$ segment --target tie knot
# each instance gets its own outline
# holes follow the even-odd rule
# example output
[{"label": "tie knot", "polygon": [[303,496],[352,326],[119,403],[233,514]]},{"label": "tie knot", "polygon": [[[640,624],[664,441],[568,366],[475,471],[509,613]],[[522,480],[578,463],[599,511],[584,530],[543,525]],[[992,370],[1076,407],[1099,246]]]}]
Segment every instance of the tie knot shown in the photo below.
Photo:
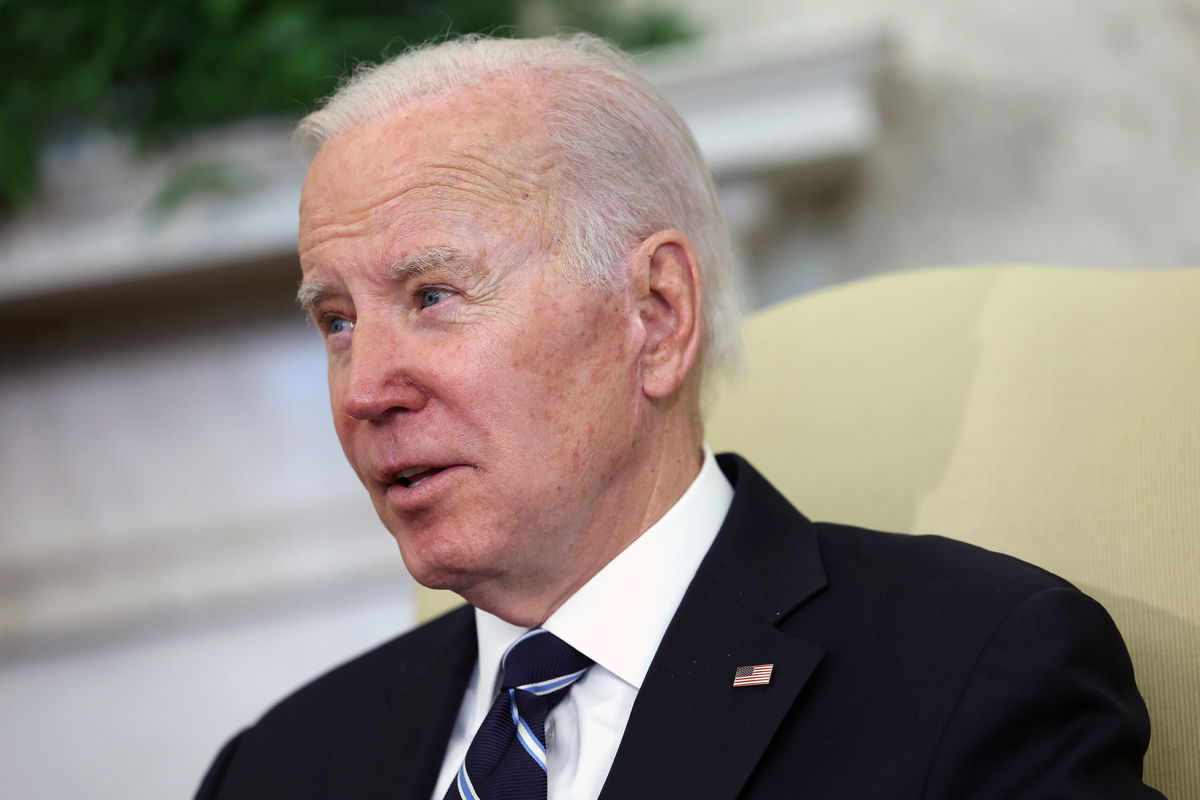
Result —
[{"label": "tie knot", "polygon": [[528,632],[510,646],[502,660],[503,674],[502,688],[506,690],[512,688],[522,689],[538,695],[549,695],[569,686],[585,673],[594,662],[572,647],[544,629],[537,628]]}]

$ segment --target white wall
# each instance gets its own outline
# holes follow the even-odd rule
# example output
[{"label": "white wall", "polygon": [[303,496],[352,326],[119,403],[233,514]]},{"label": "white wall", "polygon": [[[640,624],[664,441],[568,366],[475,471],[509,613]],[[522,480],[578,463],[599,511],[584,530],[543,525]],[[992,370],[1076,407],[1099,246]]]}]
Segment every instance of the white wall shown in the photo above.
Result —
[{"label": "white wall", "polygon": [[0,382],[0,682],[0,797],[150,799],[190,796],[221,743],[289,690],[345,659],[408,628],[415,618],[411,584],[395,546],[341,454],[329,420],[323,343],[284,299],[282,315],[256,301],[236,300],[226,309],[208,307],[210,300],[133,325],[118,322],[138,310],[108,298],[114,327],[82,328],[65,337],[53,322],[27,327],[27,347],[9,342]]},{"label": "white wall", "polygon": [[0,797],[16,800],[158,800],[191,797],[220,746],[239,729],[251,723],[273,702],[315,675],[409,626],[413,611],[406,595],[376,580],[373,586],[349,588],[322,601],[253,612],[241,620],[217,619],[206,625],[186,624],[108,640],[60,653],[40,653],[35,658],[0,664]]},{"label": "white wall", "polygon": [[710,0],[653,3],[682,7],[709,30],[728,33],[762,31],[777,39],[863,24],[880,25],[892,38],[894,51],[880,87],[884,121],[878,146],[867,156],[854,183],[819,201],[785,199],[749,244],[748,260],[757,274],[756,306],[784,294],[883,271],[941,264],[1043,262],[1119,268],[1169,267],[1200,264],[1200,137],[1200,4],[1193,0],[1051,0],[1014,3],[1001,0],[750,0],[733,4]]}]

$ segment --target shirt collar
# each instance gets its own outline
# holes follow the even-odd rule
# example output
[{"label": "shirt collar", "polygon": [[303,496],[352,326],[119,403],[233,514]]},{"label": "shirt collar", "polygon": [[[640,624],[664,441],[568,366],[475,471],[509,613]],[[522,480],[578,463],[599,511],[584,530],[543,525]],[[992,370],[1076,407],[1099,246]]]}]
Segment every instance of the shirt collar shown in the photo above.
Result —
[{"label": "shirt collar", "polygon": [[[711,450],[705,445],[701,471],[677,502],[656,522],[571,596],[541,625],[638,690],[665,631],[695,573],[716,536],[732,501],[733,489],[718,466]],[[503,653],[526,629],[509,623],[485,611],[475,609],[479,676],[496,676]]]}]

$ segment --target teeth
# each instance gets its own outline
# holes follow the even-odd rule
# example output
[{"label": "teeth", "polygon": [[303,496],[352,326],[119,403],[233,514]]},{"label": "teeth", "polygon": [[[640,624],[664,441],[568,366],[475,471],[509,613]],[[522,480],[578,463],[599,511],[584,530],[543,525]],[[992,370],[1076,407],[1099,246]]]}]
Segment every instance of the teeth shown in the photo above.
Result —
[{"label": "teeth", "polygon": [[[420,466],[407,469],[397,474],[396,481],[402,485],[409,488],[415,487],[428,478],[440,471],[441,468]],[[413,477],[419,475],[423,476],[416,480],[412,480]]]}]

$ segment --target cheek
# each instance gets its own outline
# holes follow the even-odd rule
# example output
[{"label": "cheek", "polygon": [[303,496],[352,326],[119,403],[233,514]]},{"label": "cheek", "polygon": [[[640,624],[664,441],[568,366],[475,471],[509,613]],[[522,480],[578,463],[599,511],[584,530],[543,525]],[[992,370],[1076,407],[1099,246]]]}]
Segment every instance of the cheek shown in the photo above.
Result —
[{"label": "cheek", "polygon": [[343,417],[335,412],[334,417],[334,428],[344,456],[356,473],[359,474],[358,455],[355,445],[354,434],[354,427]]},{"label": "cheek", "polygon": [[636,392],[635,371],[628,339],[608,315],[597,315],[590,323],[536,338],[521,359],[514,360],[514,374],[526,374],[534,385],[528,416],[531,422],[550,427],[545,432],[559,438],[565,452],[589,450],[599,436],[612,436],[615,428],[624,422]]},{"label": "cheek", "polygon": [[352,467],[358,471],[354,437],[356,429],[355,421],[344,413],[344,388],[338,379],[336,371],[331,368],[328,375],[330,409],[333,426],[344,455]]}]

